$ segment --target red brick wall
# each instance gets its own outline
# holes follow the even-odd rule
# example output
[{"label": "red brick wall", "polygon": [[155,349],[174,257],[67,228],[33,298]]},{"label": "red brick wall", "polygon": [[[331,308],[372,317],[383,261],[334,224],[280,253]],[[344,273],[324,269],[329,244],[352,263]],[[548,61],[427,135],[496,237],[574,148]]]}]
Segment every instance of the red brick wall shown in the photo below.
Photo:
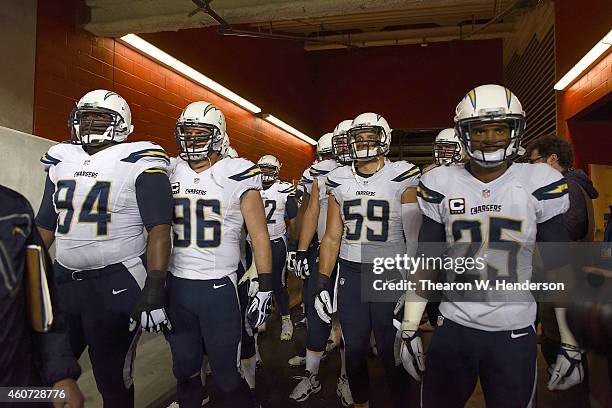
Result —
[{"label": "red brick wall", "polygon": [[38,7],[34,134],[61,142],[69,138],[67,119],[77,100],[89,90],[101,88],[115,91],[124,97],[130,105],[135,129],[129,140],[150,140],[160,144],[172,154],[177,154],[174,139],[174,127],[181,110],[191,101],[204,100],[214,103],[222,109],[226,116],[231,143],[241,155],[255,161],[263,154],[275,154],[283,163],[281,177],[288,180],[299,179],[304,168],[312,161],[313,150],[310,145],[254,116],[249,112],[147,58],[113,39],[96,37],[74,26],[75,17],[71,11],[75,9],[73,0],[39,1]]},{"label": "red brick wall", "polygon": [[[557,92],[557,132],[573,141],[575,157],[575,167],[588,169],[588,164],[612,164],[612,141],[609,137],[609,132],[601,132],[612,128],[612,119],[594,121],[580,118],[612,95],[612,53],[610,53],[586,72],[572,85],[565,90]],[[605,0],[586,0],[578,7],[570,1],[555,1],[555,24],[556,74],[557,80],[567,73],[610,29],[610,23],[612,16],[612,2]],[[588,24],[577,24],[576,21],[588,21]]]}]

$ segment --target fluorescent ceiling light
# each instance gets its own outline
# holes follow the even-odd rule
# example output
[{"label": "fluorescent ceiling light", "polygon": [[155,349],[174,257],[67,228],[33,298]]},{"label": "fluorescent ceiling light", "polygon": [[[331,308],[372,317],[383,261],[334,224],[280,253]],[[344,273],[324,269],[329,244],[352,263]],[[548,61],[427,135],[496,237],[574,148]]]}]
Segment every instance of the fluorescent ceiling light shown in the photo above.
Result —
[{"label": "fluorescent ceiling light", "polygon": [[316,145],[317,143],[316,141],[279,119],[272,115],[265,115],[264,118],[265,120],[290,133],[302,140],[312,145]]},{"label": "fluorescent ceiling light", "polygon": [[189,66],[180,61],[134,34],[127,34],[119,39],[128,44],[134,48],[161,63],[175,70],[196,82],[253,113],[256,114],[261,112],[261,108],[250,102]]},{"label": "fluorescent ceiling light", "polygon": [[612,30],[601,40],[586,54],[582,58],[577,64],[573,67],[555,84],[554,89],[557,90],[564,90],[590,66],[595,61],[611,47],[612,43]]}]

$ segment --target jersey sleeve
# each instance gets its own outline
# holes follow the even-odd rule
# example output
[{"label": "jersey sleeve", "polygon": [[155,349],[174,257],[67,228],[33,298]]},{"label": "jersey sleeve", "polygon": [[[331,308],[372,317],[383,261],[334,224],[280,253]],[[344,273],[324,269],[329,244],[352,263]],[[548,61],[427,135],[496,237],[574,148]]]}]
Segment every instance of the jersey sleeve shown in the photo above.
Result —
[{"label": "jersey sleeve", "polygon": [[38,213],[35,220],[37,225],[50,231],[55,231],[57,224],[57,214],[53,202],[53,197],[55,190],[55,184],[51,180],[49,175],[47,174],[43,196]]},{"label": "jersey sleeve", "polygon": [[305,192],[309,194],[311,194],[312,189],[312,185],[314,180],[310,174],[310,168],[307,168],[303,173],[302,177],[300,181],[300,182],[303,187]]},{"label": "jersey sleeve", "polygon": [[228,179],[239,184],[236,191],[239,197],[245,192],[249,190],[262,190],[261,172],[259,166],[248,160],[239,158],[228,161],[228,168],[226,168]]},{"label": "jersey sleeve", "polygon": [[393,163],[394,168],[396,176],[392,180],[393,183],[398,183],[402,186],[404,190],[410,188],[415,188],[419,183],[421,172],[419,167],[409,162],[402,161]]},{"label": "jersey sleeve", "polygon": [[168,178],[165,174],[157,173],[153,173],[149,171],[144,171],[137,177],[135,185],[137,202],[142,221],[148,232],[156,225],[172,225],[173,211],[173,198],[170,183]]},{"label": "jersey sleeve", "polygon": [[142,172],[146,171],[150,173],[158,173],[167,174],[170,164],[170,158],[163,148],[156,144],[148,142],[137,142],[139,143],[130,144],[130,149],[124,152],[124,157],[120,159],[121,162],[132,163],[136,166],[135,177],[137,178]]},{"label": "jersey sleeve", "polygon": [[330,173],[328,175],[325,182],[325,186],[328,194],[332,194],[338,203],[342,203],[342,198],[341,193],[339,189],[342,184],[342,178],[340,174],[342,168],[338,168],[339,171],[333,171]]},{"label": "jersey sleeve", "polygon": [[531,188],[531,193],[536,201],[536,223],[542,223],[558,215],[565,213],[569,207],[568,185],[566,180],[561,173],[546,164],[529,165],[528,179],[533,181]]},{"label": "jersey sleeve", "polygon": [[52,167],[57,165],[63,160],[66,153],[64,144],[58,144],[49,148],[49,150],[40,158],[40,162],[44,170],[48,173]]},{"label": "jersey sleeve", "polygon": [[441,187],[439,181],[439,173],[434,169],[421,177],[417,187],[417,198],[420,209],[425,216],[438,223],[443,224],[442,204],[445,197],[440,191]]}]

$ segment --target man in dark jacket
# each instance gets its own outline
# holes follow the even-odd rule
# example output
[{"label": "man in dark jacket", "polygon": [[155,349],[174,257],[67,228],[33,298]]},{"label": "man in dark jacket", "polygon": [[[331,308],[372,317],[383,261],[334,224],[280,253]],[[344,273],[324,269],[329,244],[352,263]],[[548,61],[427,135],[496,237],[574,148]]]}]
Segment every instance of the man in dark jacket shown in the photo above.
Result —
[{"label": "man in dark jacket", "polygon": [[[593,184],[584,171],[572,169],[573,161],[572,145],[565,139],[551,135],[539,138],[530,146],[529,163],[546,163],[563,174],[567,181],[569,192],[570,207],[564,215],[565,226],[572,241],[592,242],[594,238],[594,221],[592,200],[598,197],[598,193]],[[539,308],[539,317],[542,325],[541,348],[542,353],[549,366],[555,362],[555,357],[561,343],[552,303],[540,303]],[[572,389],[554,395],[554,405],[560,407],[590,407],[588,381],[586,380]],[[585,371],[588,371],[585,357]]]},{"label": "man in dark jacket", "polygon": [[[27,200],[17,192],[0,185],[0,323],[0,387],[52,387],[63,390],[66,398],[66,402],[56,402],[55,407],[79,408],[83,406],[83,397],[75,382],[81,372],[77,361],[71,351],[67,334],[66,326],[61,315],[57,313],[58,308],[53,307],[54,315],[52,329],[42,334],[31,330],[27,316],[25,272],[26,268],[26,246],[31,245],[39,245],[44,251],[44,245],[35,227],[33,210]],[[1,405],[11,407],[46,406],[21,402],[16,399],[15,404]],[[53,279],[49,275],[50,294],[54,305]],[[52,273],[52,266],[45,251],[47,273]]]},{"label": "man in dark jacket", "polygon": [[572,169],[573,159],[572,146],[567,140],[554,136],[545,136],[536,140],[531,147],[529,159],[529,163],[546,163],[563,174],[567,180],[569,190],[570,206],[564,217],[567,230],[572,241],[593,241],[593,211],[592,200],[597,198],[599,194],[584,171]]}]

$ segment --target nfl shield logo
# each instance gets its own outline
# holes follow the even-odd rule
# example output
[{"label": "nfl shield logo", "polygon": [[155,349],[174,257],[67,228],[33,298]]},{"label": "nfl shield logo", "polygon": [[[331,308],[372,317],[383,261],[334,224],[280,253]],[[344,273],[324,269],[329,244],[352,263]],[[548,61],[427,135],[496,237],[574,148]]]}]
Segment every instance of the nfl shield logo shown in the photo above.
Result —
[{"label": "nfl shield logo", "polygon": [[90,160],[85,160],[83,164],[85,166],[89,165],[90,164]]},{"label": "nfl shield logo", "polygon": [[345,281],[345,278],[340,278],[339,280],[339,284],[342,285],[344,285]]},{"label": "nfl shield logo", "polygon": [[489,198],[491,193],[489,189],[485,189],[483,190],[482,191],[482,196],[485,198]]},{"label": "nfl shield logo", "polygon": [[194,178],[194,182],[195,184],[199,183],[200,179],[201,178]]}]

